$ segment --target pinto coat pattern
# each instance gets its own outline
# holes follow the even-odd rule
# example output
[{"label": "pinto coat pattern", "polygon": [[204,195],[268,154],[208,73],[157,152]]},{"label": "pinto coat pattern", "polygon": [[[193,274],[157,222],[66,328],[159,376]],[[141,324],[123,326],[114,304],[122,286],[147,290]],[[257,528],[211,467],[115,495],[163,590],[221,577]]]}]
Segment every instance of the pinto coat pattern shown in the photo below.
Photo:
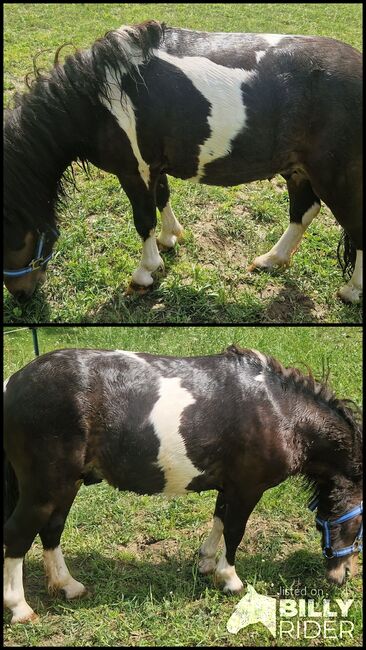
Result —
[{"label": "pinto coat pattern", "polygon": [[[4,445],[7,461],[4,590],[4,603],[12,612],[12,622],[23,622],[36,616],[25,600],[22,575],[23,558],[38,532],[44,548],[44,560],[49,589],[62,589],[68,599],[83,595],[85,587],[70,575],[62,555],[60,540],[66,519],[80,485],[104,480],[121,490],[131,490],[140,494],[184,494],[188,491],[218,490],[212,532],[200,549],[199,568],[202,574],[213,573],[225,592],[239,592],[243,585],[235,570],[235,555],[249,517],[265,490],[298,473],[303,474],[314,487],[319,521],[333,520],[351,511],[353,516],[333,528],[329,540],[324,535],[328,578],[340,584],[348,571],[354,572],[360,533],[361,511],[357,508],[362,496],[362,448],[360,423],[347,402],[337,399],[326,386],[258,351],[231,346],[224,353],[211,356],[180,358],[114,350],[66,349],[42,355],[9,378],[4,397],[5,427]],[[224,547],[218,563],[215,558],[223,535]]]},{"label": "pinto coat pattern", "polygon": [[[209,33],[169,27],[152,20],[141,25],[120,27],[94,43],[91,49],[67,57],[63,66],[57,62],[49,75],[39,75],[29,93],[20,98],[18,107],[7,118],[5,129],[5,282],[9,290],[20,299],[31,295],[46,266],[34,258],[40,232],[46,237],[43,260],[50,254],[56,237],[56,203],[62,192],[62,176],[72,160],[88,161],[117,176],[131,203],[135,225],[143,243],[142,260],[132,276],[132,284],[147,288],[153,283],[152,273],[163,263],[157,246],[172,248],[183,230],[170,207],[167,175],[196,182],[226,186],[282,175],[286,178],[290,202],[290,225],[273,248],[253,261],[251,268],[268,268],[288,264],[305,231],[319,211],[323,199],[345,232],[344,266],[354,274],[338,293],[345,301],[356,302],[360,299],[362,278],[361,187],[361,101],[362,67],[361,54],[350,46],[330,38],[266,34]],[[156,207],[162,214],[162,231],[156,237]],[[14,271],[28,266],[28,272],[17,276]]]}]

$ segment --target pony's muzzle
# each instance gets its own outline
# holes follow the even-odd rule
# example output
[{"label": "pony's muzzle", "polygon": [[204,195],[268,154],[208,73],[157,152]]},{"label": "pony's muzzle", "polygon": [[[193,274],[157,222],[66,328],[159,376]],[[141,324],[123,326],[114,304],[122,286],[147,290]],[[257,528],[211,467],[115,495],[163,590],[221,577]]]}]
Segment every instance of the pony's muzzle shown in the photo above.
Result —
[{"label": "pony's muzzle", "polygon": [[329,567],[328,566],[326,574],[329,582],[338,586],[340,586],[345,583],[347,579],[352,577],[357,573],[358,559],[357,561],[358,554],[354,552],[354,554],[347,556],[343,560],[338,560],[335,566]]},{"label": "pony's muzzle", "polygon": [[34,292],[35,288],[35,287],[30,288],[32,289],[26,290],[23,289],[13,292],[13,296],[17,301],[18,302],[23,304],[24,303],[28,301],[32,296]]}]

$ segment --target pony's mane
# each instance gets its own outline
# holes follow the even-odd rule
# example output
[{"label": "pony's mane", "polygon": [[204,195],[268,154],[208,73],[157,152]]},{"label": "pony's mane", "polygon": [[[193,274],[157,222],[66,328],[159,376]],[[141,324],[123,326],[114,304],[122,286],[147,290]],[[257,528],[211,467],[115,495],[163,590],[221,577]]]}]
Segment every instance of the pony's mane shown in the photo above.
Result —
[{"label": "pony's mane", "polygon": [[[354,457],[355,469],[358,471],[357,467],[361,461],[362,439],[362,415],[361,410],[353,400],[338,398],[328,384],[329,368],[326,374],[323,367],[323,376],[322,380],[316,380],[310,368],[308,368],[308,374],[305,374],[296,367],[286,367],[273,357],[262,353],[265,358],[267,367],[278,375],[286,388],[292,388],[295,390],[307,391],[314,395],[316,399],[321,401],[327,405],[330,409],[338,414],[350,427],[350,431],[353,437],[350,443],[355,453]],[[236,345],[232,345],[227,348],[226,353],[242,356],[261,364],[260,358],[255,350],[240,348]]]},{"label": "pony's mane", "polygon": [[[148,21],[138,25],[128,26],[107,32],[105,36],[99,39],[88,50],[78,50],[66,57],[64,63],[60,63],[59,56],[64,44],[56,50],[53,67],[49,72],[39,69],[34,58],[33,63],[33,79],[27,74],[26,81],[29,91],[22,93],[17,92],[14,97],[14,109],[5,111],[4,139],[6,184],[15,186],[7,195],[17,198],[15,204],[5,205],[5,218],[11,221],[13,228],[28,226],[44,229],[46,224],[55,226],[54,206],[67,194],[67,188],[70,184],[75,187],[75,179],[68,168],[72,161],[79,160],[85,167],[88,156],[88,134],[93,131],[92,120],[102,112],[107,113],[101,102],[101,97],[107,97],[106,72],[110,69],[119,82],[125,73],[137,82],[141,81],[138,67],[148,62],[155,48],[159,47],[164,35],[165,25],[156,21]],[[29,178],[30,174],[32,178],[32,192],[29,196]],[[40,159],[44,163],[40,169]]]}]

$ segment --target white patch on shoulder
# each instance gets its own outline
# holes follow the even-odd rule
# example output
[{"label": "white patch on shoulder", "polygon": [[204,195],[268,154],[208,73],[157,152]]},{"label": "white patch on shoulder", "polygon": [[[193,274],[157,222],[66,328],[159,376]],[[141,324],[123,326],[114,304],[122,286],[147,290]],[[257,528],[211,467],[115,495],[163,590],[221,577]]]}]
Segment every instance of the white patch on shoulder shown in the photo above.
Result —
[{"label": "white patch on shoulder", "polygon": [[128,357],[140,362],[141,363],[146,364],[146,361],[140,357],[139,357],[137,353],[129,351],[125,351],[117,349],[113,352],[121,354]]},{"label": "white patch on shoulder", "polygon": [[199,160],[197,175],[187,180],[199,182],[205,172],[205,165],[217,159],[230,154],[232,141],[244,128],[247,120],[246,109],[243,102],[241,87],[242,83],[246,83],[254,78],[257,74],[255,70],[250,71],[238,68],[229,68],[215,63],[204,57],[176,57],[160,50],[154,50],[155,56],[179,68],[191,81],[199,92],[207,99],[211,106],[210,113],[207,118],[211,132],[209,136],[200,146]]},{"label": "white patch on shoulder", "polygon": [[258,374],[258,375],[254,377],[254,380],[259,382],[263,382],[265,381],[263,373],[262,373]]},{"label": "white patch on shoulder", "polygon": [[141,177],[147,188],[149,188],[150,176],[150,169],[148,163],[143,159],[138,145],[137,138],[135,108],[131,100],[127,94],[121,90],[120,84],[111,69],[106,67],[106,90],[108,95],[108,99],[100,95],[100,100],[116,118],[119,125],[126,134],[128,138],[134,155],[138,163],[138,167]]},{"label": "white patch on shoulder", "polygon": [[259,63],[259,62],[265,55],[267,53],[266,50],[259,50],[261,51],[256,51],[255,54],[256,58],[256,62]]},{"label": "white patch on shoulder", "polygon": [[251,349],[251,351],[255,353],[256,355],[260,360],[265,367],[267,365],[267,361],[266,356],[259,351],[255,349]]},{"label": "white patch on shoulder", "polygon": [[165,473],[166,485],[163,494],[174,495],[186,493],[188,484],[196,477],[204,473],[195,467],[187,455],[184,439],[179,431],[181,416],[185,409],[196,401],[188,390],[182,387],[180,377],[168,378],[160,377],[159,398],[153,408],[149,418],[160,441],[160,445],[157,463],[160,469]]},{"label": "white patch on shoulder", "polygon": [[284,38],[291,35],[277,34],[261,34],[262,38],[265,39],[270,46],[277,46],[280,41]]}]

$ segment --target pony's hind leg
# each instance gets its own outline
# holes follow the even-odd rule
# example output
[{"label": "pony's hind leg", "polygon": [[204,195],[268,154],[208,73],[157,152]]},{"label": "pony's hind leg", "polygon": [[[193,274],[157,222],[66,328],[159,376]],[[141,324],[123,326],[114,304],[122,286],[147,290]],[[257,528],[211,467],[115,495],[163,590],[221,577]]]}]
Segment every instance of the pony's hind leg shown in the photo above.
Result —
[{"label": "pony's hind leg", "polygon": [[256,268],[271,268],[281,266],[289,266],[292,254],[296,251],[307,228],[320,211],[320,200],[315,194],[309,181],[298,172],[294,172],[292,175],[286,178],[290,204],[290,224],[279,240],[268,253],[256,257],[248,269],[250,272]]},{"label": "pony's hind leg", "polygon": [[156,201],[158,209],[161,213],[162,223],[162,228],[157,240],[158,244],[161,249],[174,247],[178,239],[182,236],[183,228],[176,218],[169,202],[170,192],[166,174],[161,174],[157,182],[156,191]]},{"label": "pony's hind leg", "polygon": [[199,572],[204,575],[214,572],[216,568],[216,555],[223,532],[224,528],[224,520],[226,509],[226,504],[224,496],[220,491],[217,497],[213,519],[213,527],[208,537],[202,545],[199,551],[200,560],[199,561]]},{"label": "pony's hind leg", "polygon": [[344,285],[339,289],[338,293],[339,297],[345,302],[357,304],[359,302],[362,294],[363,265],[363,251],[360,249],[356,249],[356,261],[354,266],[353,273],[348,283]]},{"label": "pony's hind leg", "polygon": [[61,537],[67,516],[77,492],[77,487],[63,501],[62,506],[58,506],[53,512],[45,526],[39,532],[43,546],[43,556],[48,588],[51,593],[59,590],[63,591],[67,599],[77,598],[85,595],[86,589],[83,584],[77,581],[71,576],[65,563],[60,544]]},{"label": "pony's hind leg", "polygon": [[11,623],[26,622],[34,619],[36,615],[25,599],[23,583],[23,558],[31,546],[35,537],[50,517],[52,506],[48,503],[42,503],[32,497],[30,490],[21,490],[19,500],[12,514],[6,522],[4,529],[5,558],[4,563],[4,605],[10,609],[12,613]]}]

